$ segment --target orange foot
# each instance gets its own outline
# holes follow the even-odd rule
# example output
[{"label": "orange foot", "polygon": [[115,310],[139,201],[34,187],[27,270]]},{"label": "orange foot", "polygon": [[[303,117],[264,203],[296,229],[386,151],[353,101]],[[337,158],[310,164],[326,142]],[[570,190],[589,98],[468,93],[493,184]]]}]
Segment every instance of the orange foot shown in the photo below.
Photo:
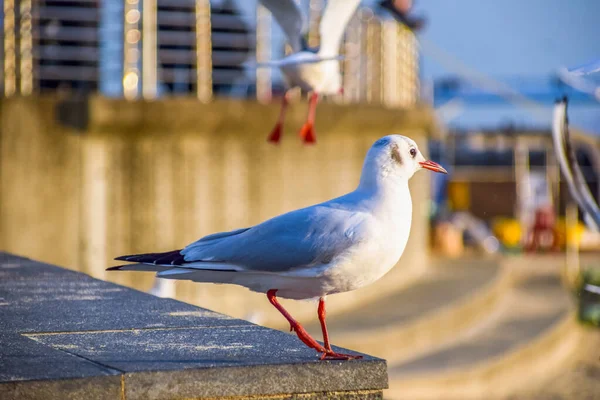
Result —
[{"label": "orange foot", "polygon": [[362,359],[363,357],[364,356],[338,353],[331,351],[326,351],[321,355],[320,359],[323,360],[343,360]]},{"label": "orange foot", "polygon": [[276,124],[268,138],[268,142],[278,144],[280,141],[282,133],[282,124],[278,123],[279,124]]},{"label": "orange foot", "polygon": [[299,134],[300,136],[306,144],[312,144],[316,142],[316,136],[314,131],[314,127],[313,123],[307,122],[306,122],[301,129]]}]

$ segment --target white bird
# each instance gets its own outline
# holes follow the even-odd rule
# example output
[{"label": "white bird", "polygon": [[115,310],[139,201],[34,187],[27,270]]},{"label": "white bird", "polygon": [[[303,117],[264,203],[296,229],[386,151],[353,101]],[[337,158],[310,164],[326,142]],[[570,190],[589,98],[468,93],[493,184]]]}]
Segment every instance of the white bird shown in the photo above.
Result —
[{"label": "white bird", "polygon": [[578,67],[572,68],[569,72],[575,75],[587,75],[596,73],[600,73],[600,59],[596,59],[598,60],[595,60],[585,64]]},{"label": "white bird", "polygon": [[[329,0],[326,7],[319,26],[320,40],[320,46],[318,50],[308,48],[303,36],[307,33],[307,21],[295,0],[259,0],[269,10],[286,35],[292,51],[290,55],[280,60],[267,63],[267,65],[279,67],[287,82],[289,88],[299,87],[306,92],[311,92],[307,119],[300,131],[300,135],[306,143],[314,143],[316,139],[314,128],[314,119],[319,95],[328,95],[337,94],[342,91],[342,81],[339,63],[339,49],[344,32],[349,21],[359,5],[360,0]],[[287,93],[282,98],[281,110],[276,124],[268,139],[270,142],[278,143],[281,137],[288,102]]]},{"label": "white bird", "polygon": [[558,69],[557,73],[559,78],[564,83],[581,92],[586,93],[594,97],[598,101],[600,101],[600,86],[598,86],[597,82],[587,79],[583,76],[598,74],[600,71],[600,60],[597,60],[574,68],[568,69],[564,67]]},{"label": "white bird", "polygon": [[[415,172],[423,168],[438,172],[447,173],[443,167],[424,158],[412,139],[398,135],[390,135],[377,140],[367,154],[357,189],[338,198],[278,216],[255,226],[206,236],[182,249],[169,252],[122,256],[115,259],[138,263],[108,268],[114,270],[154,271],[162,278],[241,285],[257,292],[266,293],[269,301],[282,313],[303,343],[322,354],[321,359],[349,359],[357,356],[335,353],[331,348],[325,322],[325,296],[355,290],[378,280],[398,262],[408,241],[412,215],[412,205],[408,182]],[[276,295],[291,299],[319,298],[318,313],[325,345],[318,344],[278,302]]]}]

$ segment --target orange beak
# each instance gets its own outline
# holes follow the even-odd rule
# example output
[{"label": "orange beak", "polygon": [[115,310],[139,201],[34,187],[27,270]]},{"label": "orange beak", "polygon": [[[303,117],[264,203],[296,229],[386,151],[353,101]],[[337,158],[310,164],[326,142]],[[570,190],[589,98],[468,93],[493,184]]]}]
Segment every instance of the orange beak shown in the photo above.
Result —
[{"label": "orange beak", "polygon": [[447,174],[447,171],[440,165],[432,161],[428,160],[423,162],[419,162],[422,168],[423,168],[436,172]]}]

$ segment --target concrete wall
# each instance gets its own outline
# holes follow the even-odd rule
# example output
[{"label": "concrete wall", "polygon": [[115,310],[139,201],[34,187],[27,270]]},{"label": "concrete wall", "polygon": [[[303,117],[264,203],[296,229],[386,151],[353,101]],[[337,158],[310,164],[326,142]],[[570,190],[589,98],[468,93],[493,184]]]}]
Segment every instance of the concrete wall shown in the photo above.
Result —
[{"label": "concrete wall", "polygon": [[[96,277],[146,290],[154,282],[151,274],[105,272],[113,257],[129,253],[159,251],[179,248],[206,234],[255,224],[278,214],[337,196],[351,190],[357,185],[364,155],[378,137],[391,133],[403,133],[416,139],[424,149],[424,138],[436,130],[430,111],[424,107],[409,111],[390,110],[364,105],[343,106],[323,103],[317,113],[317,146],[304,146],[296,134],[307,111],[304,103],[291,106],[283,143],[279,146],[270,145],[265,139],[276,118],[278,107],[242,101],[218,100],[210,104],[201,104],[193,99],[171,99],[154,102],[128,102],[95,97],[89,100],[89,126],[81,133],[56,122],[57,99],[52,97],[2,99],[1,103],[0,148],[1,153],[0,198],[0,249],[82,271]],[[331,313],[339,312],[395,288],[423,269],[427,261],[427,201],[429,194],[429,173],[420,173],[411,181],[414,209],[412,236],[399,266],[373,287],[332,298]],[[238,287],[194,284],[177,282],[177,298],[239,317],[259,309],[263,322],[277,325],[282,319],[263,297]],[[295,302],[290,310],[305,318],[315,313],[312,304]]]}]

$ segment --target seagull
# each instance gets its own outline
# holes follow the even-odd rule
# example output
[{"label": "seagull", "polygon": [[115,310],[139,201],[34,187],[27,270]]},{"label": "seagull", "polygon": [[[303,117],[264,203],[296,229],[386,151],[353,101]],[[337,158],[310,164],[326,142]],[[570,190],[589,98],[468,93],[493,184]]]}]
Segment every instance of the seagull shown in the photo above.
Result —
[{"label": "seagull", "polygon": [[565,67],[562,67],[557,70],[557,74],[560,80],[564,83],[579,91],[594,97],[598,101],[600,101],[600,88],[595,81],[591,80],[586,76],[591,75],[597,75],[600,71],[600,59],[599,59],[577,67],[569,69]]},{"label": "seagull", "polygon": [[584,219],[587,226],[596,231],[600,231],[600,210],[591,193],[576,159],[575,150],[571,141],[568,123],[567,110],[567,99],[566,97],[555,103],[552,130],[555,153],[568,185],[570,193],[583,211]]},{"label": "seagull", "polygon": [[[307,119],[300,131],[300,135],[306,144],[316,142],[316,137],[314,129],[314,121],[319,95],[329,95],[342,93],[342,82],[339,63],[339,47],[347,24],[359,5],[360,0],[329,0],[326,7],[319,26],[320,40],[320,49],[309,49],[303,37],[307,32],[307,21],[295,0],[259,0],[269,10],[287,37],[292,53],[281,60],[269,62],[265,65],[277,67],[281,70],[290,88],[300,87],[302,91],[311,93],[309,99],[309,109]],[[276,124],[268,138],[269,142],[278,143],[281,138],[286,111],[289,103],[288,91],[283,95],[279,117]]]},{"label": "seagull", "polygon": [[[425,169],[443,173],[448,172],[437,163],[425,159],[412,139],[399,135],[390,135],[377,140],[367,153],[358,187],[354,191],[337,198],[275,217],[255,226],[206,236],[180,250],[166,252],[122,256],[115,259],[136,263],[112,267],[107,270],[154,271],[161,278],[239,285],[260,293],[265,293],[269,301],[288,321],[291,329],[304,344],[321,354],[321,359],[343,360],[361,358],[355,355],[336,353],[331,346],[325,320],[325,302],[326,296],[358,289],[379,279],[398,262],[408,241],[412,215],[412,205],[408,182],[415,172]],[[278,297],[299,300],[318,298],[318,313],[323,335],[323,345],[316,341],[279,303]]]},{"label": "seagull", "polygon": [[570,69],[569,72],[575,75],[581,76],[582,75],[588,75],[596,73],[600,73],[600,59],[599,59],[592,61],[580,66]]}]

